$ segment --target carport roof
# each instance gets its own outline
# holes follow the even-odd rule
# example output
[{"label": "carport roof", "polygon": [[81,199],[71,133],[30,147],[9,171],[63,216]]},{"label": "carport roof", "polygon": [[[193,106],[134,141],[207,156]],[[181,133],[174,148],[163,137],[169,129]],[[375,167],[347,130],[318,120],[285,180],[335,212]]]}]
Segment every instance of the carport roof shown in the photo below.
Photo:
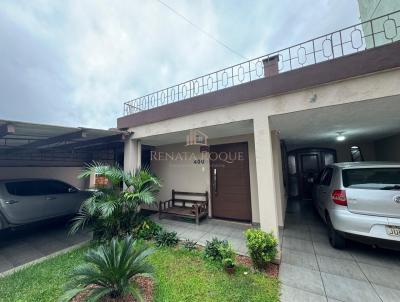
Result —
[{"label": "carport roof", "polygon": [[72,150],[92,147],[108,143],[121,142],[128,133],[117,130],[112,130],[96,129],[80,127],[68,127],[52,125],[39,124],[24,122],[4,120],[0,120],[0,151],[17,151],[21,150],[30,151],[36,151],[52,149]]}]

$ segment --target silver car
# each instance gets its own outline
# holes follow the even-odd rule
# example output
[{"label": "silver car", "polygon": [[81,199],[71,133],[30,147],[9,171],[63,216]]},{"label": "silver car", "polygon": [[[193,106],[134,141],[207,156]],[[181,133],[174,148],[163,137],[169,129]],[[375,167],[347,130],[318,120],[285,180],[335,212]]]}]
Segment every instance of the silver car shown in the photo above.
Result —
[{"label": "silver car", "polygon": [[316,210],[328,226],[330,244],[336,248],[345,248],[345,237],[353,237],[370,242],[383,242],[387,241],[400,242],[400,163],[370,162],[360,162],[358,163],[340,163],[328,165],[320,174],[313,189],[313,200]]},{"label": "silver car", "polygon": [[69,215],[77,212],[82,202],[89,196],[88,192],[82,191],[66,183],[57,180],[47,179],[20,179],[16,180],[0,180],[0,229],[29,223],[56,217]]}]

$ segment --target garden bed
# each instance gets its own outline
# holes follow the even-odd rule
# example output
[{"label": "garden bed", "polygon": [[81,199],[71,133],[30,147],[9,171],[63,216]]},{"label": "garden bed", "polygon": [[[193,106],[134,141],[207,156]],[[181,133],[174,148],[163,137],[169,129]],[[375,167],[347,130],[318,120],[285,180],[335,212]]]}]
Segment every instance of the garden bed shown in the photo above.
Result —
[{"label": "garden bed", "polygon": [[[249,301],[260,302],[279,301],[279,282],[277,278],[267,276],[261,273],[255,272],[249,267],[248,257],[239,256],[238,266],[235,274],[231,275],[226,274],[221,267],[209,261],[204,260],[199,251],[190,252],[177,248],[159,248],[148,259],[155,269],[155,277],[153,282],[142,281],[138,283],[145,289],[146,301],[194,301],[210,302],[221,301]],[[63,291],[63,285],[67,282],[69,273],[74,267],[83,262],[84,247],[21,270],[11,275],[0,279],[0,296],[2,302],[29,301],[36,302],[57,301]]]}]

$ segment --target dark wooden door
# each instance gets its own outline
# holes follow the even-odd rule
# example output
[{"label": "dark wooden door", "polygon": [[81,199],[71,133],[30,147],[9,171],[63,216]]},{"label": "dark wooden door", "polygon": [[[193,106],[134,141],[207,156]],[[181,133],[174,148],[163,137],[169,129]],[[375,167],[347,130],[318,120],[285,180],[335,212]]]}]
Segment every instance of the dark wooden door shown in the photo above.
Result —
[{"label": "dark wooden door", "polygon": [[247,143],[233,143],[235,144],[212,145],[210,149],[211,200],[213,217],[245,221],[251,221],[251,207],[250,184],[249,171],[248,148]]},{"label": "dark wooden door", "polygon": [[316,148],[308,148],[304,149],[299,149],[288,152],[288,168],[287,166],[289,183],[289,196],[304,199],[312,199],[312,190],[314,183],[322,169],[327,165],[336,162],[336,151],[332,149]]},{"label": "dark wooden door", "polygon": [[312,195],[312,189],[314,181],[317,177],[320,171],[320,164],[321,160],[320,157],[320,153],[309,152],[311,153],[299,153],[301,177],[300,182],[300,186],[303,198],[307,199],[311,199]]}]

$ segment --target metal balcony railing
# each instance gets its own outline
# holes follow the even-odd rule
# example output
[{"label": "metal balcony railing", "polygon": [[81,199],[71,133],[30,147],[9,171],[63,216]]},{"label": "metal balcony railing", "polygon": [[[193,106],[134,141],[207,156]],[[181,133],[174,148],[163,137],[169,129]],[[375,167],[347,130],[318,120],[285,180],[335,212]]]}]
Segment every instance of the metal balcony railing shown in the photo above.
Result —
[{"label": "metal balcony railing", "polygon": [[351,26],[336,31],[289,47],[272,53],[249,60],[199,77],[143,96],[124,103],[124,116],[162,106],[170,103],[179,102],[187,99],[259,79],[265,77],[263,61],[276,57],[279,59],[278,66],[279,73],[286,72],[351,54],[394,42],[400,40],[400,10]]}]

